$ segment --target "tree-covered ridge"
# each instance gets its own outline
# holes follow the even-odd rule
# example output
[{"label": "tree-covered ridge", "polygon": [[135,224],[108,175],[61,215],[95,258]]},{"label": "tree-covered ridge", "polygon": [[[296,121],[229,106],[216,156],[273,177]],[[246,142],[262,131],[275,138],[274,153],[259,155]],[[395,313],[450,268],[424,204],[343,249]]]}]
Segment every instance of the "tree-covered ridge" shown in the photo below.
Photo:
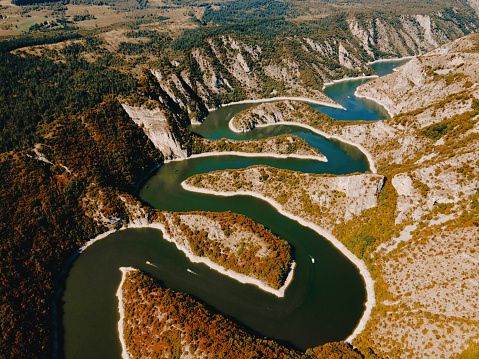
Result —
[{"label": "tree-covered ridge", "polygon": [[[59,31],[57,36],[47,35],[30,39],[13,39],[3,43],[3,48],[13,48],[24,45],[61,40],[63,37],[84,36],[84,40],[48,51],[37,46],[33,52],[54,59],[54,64],[45,60],[39,67],[66,74],[66,79],[78,77],[72,84],[83,82],[76,93],[74,87],[65,93],[76,104],[70,108],[74,112],[79,101],[98,101],[98,93],[127,95],[132,93],[134,86],[131,79],[122,78],[117,70],[141,72],[145,67],[153,70],[158,82],[155,100],[161,99],[171,110],[192,121],[201,121],[208,109],[225,103],[252,98],[274,97],[283,95],[309,98],[330,102],[322,93],[323,84],[333,79],[374,73],[365,62],[378,58],[403,56],[423,52],[479,26],[475,14],[464,15],[461,7],[454,12],[445,11],[423,15],[371,12],[339,13],[312,21],[292,21],[281,19],[257,20],[244,24],[199,27],[175,33],[167,32],[157,27],[158,23],[136,22],[126,24],[118,30],[118,26],[96,31],[75,33]],[[49,72],[30,75],[34,87],[19,88],[19,94],[29,103],[28,93],[36,94],[39,88],[45,88],[55,76]],[[115,85],[108,87],[101,81],[101,86],[92,86],[90,73],[99,73]],[[39,121],[27,117],[27,144],[34,142],[34,124]],[[23,131],[13,125],[19,120],[8,120],[8,126],[14,126],[8,133],[18,137]],[[10,76],[10,66],[3,70],[11,79],[8,84],[23,75],[22,64],[17,75]],[[24,117],[21,111],[9,108],[8,118],[18,119],[17,113]],[[122,35],[112,42],[106,34],[119,31]],[[61,101],[52,101],[50,108],[56,108],[57,103],[68,109]],[[33,69],[40,60],[28,57]],[[44,108],[36,109],[30,105],[34,110],[30,117],[43,112]],[[4,95],[6,103],[18,102]],[[75,76],[69,73],[73,71],[80,70]],[[48,87],[44,92],[53,93]]]},{"label": "tree-covered ridge", "polygon": [[134,124],[124,111],[116,99],[112,98],[80,116],[61,117],[52,124],[42,150],[47,157],[52,159],[56,163],[61,163],[81,178],[90,177],[96,183],[103,186],[112,186],[127,192],[133,192],[136,188],[138,180],[147,175],[151,169],[163,160],[163,156],[151,143],[141,129]]},{"label": "tree-covered ridge", "polygon": [[247,154],[255,154],[267,156],[270,155],[281,155],[294,157],[299,156],[315,157],[317,159],[325,160],[326,158],[316,149],[310,146],[306,141],[295,135],[280,135],[274,137],[258,140],[233,140],[229,139],[213,140],[198,138],[192,154],[198,153],[217,152],[241,152]]},{"label": "tree-covered ridge", "polygon": [[328,344],[311,349],[304,353],[279,345],[276,341],[259,338],[255,335],[249,333],[241,326],[215,312],[191,296],[164,288],[154,279],[138,271],[123,272],[123,286],[119,288],[123,297],[124,316],[123,321],[124,329],[122,335],[125,340],[128,353],[133,359],[148,356],[155,358],[166,357],[180,357],[180,355],[190,355],[194,357],[215,358],[295,358],[300,359],[315,358],[334,359],[332,358],[358,359],[362,357],[348,345],[342,342]]},{"label": "tree-covered ridge", "polygon": [[96,224],[85,215],[79,203],[85,190],[86,183],[65,172],[61,174],[56,173],[51,165],[20,154],[5,156],[0,163],[1,182],[0,191],[0,256],[0,281],[2,290],[0,292],[1,312],[0,319],[1,331],[0,346],[0,357],[32,358],[51,358],[53,330],[52,326],[52,304],[57,285],[56,279],[67,257],[73,253],[85,240],[96,235]]},{"label": "tree-covered ridge", "polygon": [[202,17],[202,21],[209,23],[221,24],[249,22],[260,19],[284,16],[290,17],[294,16],[291,5],[285,2],[276,0],[235,0],[222,3],[219,7],[208,6],[205,11]]},{"label": "tree-covered ridge", "polygon": [[0,52],[0,101],[2,105],[0,116],[0,152],[29,148],[41,140],[41,127],[51,123],[62,115],[77,115],[82,111],[93,107],[103,101],[105,95],[127,95],[136,88],[136,81],[128,76],[104,66],[89,63],[73,55],[68,55],[68,51],[73,45],[64,49],[65,61],[55,62],[41,57],[28,55],[20,56]]},{"label": "tree-covered ridge", "polygon": [[49,0],[12,0],[11,3],[18,6],[24,6],[40,4],[45,3],[53,3],[57,2],[63,5],[69,4],[76,5],[97,5],[107,5],[119,10],[125,10],[144,9],[148,4],[148,0],[117,0],[113,1],[93,0],[79,0],[63,1],[61,2],[57,0],[53,1]]},{"label": "tree-covered ridge", "polygon": [[178,243],[184,243],[196,256],[205,257],[218,264],[222,267],[258,280],[273,289],[280,289],[284,284],[291,269],[292,257],[292,248],[286,241],[282,240],[265,227],[243,215],[227,212],[218,213],[200,212],[190,212],[186,213],[162,213],[152,219],[158,218],[165,226],[166,233]]},{"label": "tree-covered ridge", "polygon": [[[197,121],[201,119],[198,103],[203,103],[207,108],[216,107],[222,104],[246,99],[269,98],[279,96],[304,97],[325,102],[330,102],[322,93],[323,83],[349,76],[369,75],[374,73],[365,63],[381,58],[408,56],[429,51],[448,38],[455,38],[468,31],[456,25],[457,19],[442,14],[390,14],[376,12],[348,14],[342,13],[313,21],[290,21],[282,19],[265,20],[242,24],[200,27],[186,30],[172,41],[168,58],[150,65],[160,86],[169,96],[161,96],[164,102],[174,102],[189,114],[190,119]],[[479,27],[475,14],[463,15],[458,10],[457,14],[470,29]]]},{"label": "tree-covered ridge", "polygon": [[50,358],[53,344],[52,309],[54,294],[60,284],[58,276],[67,259],[87,240],[106,230],[105,225],[99,218],[117,218],[126,222],[130,219],[123,203],[119,198],[119,193],[134,192],[137,184],[161,159],[161,154],[153,147],[144,134],[122,111],[117,101],[111,99],[77,117],[71,116],[61,118],[51,125],[55,131],[44,134],[45,144],[25,153],[2,153],[0,164],[1,181],[0,192],[0,252],[1,256],[0,271],[2,314],[0,318],[0,324],[3,329],[0,350],[0,357],[32,358]]}]

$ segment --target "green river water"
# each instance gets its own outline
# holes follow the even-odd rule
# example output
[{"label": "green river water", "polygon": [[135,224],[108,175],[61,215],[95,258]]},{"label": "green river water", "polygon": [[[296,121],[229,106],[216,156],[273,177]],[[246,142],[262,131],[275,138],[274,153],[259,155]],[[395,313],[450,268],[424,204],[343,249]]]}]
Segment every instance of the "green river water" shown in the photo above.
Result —
[{"label": "green river water", "polygon": [[[369,170],[365,156],[355,148],[337,141],[327,140],[307,130],[291,126],[274,126],[256,129],[246,134],[231,133],[228,128],[228,120],[235,114],[252,105],[235,105],[221,108],[211,113],[202,125],[191,128],[209,139],[224,137],[238,139],[263,138],[285,133],[296,134],[321,151],[329,159],[327,163],[295,159],[247,158],[228,156],[199,158],[165,164],[151,177],[140,192],[140,197],[156,208],[172,211],[204,210],[209,211],[231,211],[241,213],[266,226],[294,246],[294,258],[297,264],[293,280],[284,298],[278,298],[251,285],[241,284],[200,264],[193,264],[172,244],[163,240],[161,231],[150,229],[130,229],[117,232],[88,247],[74,262],[68,273],[62,299],[59,334],[61,343],[58,357],[68,358],[121,358],[117,327],[119,317],[116,293],[121,277],[119,267],[130,266],[137,268],[162,281],[167,287],[190,294],[260,335],[279,340],[295,348],[304,349],[332,341],[343,340],[351,334],[362,316],[366,299],[364,282],[357,268],[327,241],[313,231],[281,215],[268,204],[258,199],[245,196],[221,197],[185,192],[180,185],[181,181],[194,174],[229,168],[242,168],[252,165],[259,164],[305,172],[343,174]],[[342,82],[326,88],[325,93],[345,107],[347,111],[315,106],[313,107],[337,119],[374,120],[383,118],[384,110],[377,106],[357,99],[353,96],[355,88],[366,80]],[[398,62],[386,62],[372,65],[380,75],[391,72]],[[152,262],[155,266],[147,265],[146,261]]]}]

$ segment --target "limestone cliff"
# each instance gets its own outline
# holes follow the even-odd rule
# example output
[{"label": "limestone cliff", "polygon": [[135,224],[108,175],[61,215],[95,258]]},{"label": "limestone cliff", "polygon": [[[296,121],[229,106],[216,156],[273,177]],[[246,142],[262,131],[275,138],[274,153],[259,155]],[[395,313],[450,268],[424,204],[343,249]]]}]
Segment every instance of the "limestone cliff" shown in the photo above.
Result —
[{"label": "limestone cliff", "polygon": [[377,200],[384,183],[384,177],[379,175],[367,174],[348,176],[323,176],[283,170],[262,166],[255,166],[242,170],[232,170],[220,171],[202,175],[197,175],[187,180],[185,184],[191,186],[196,190],[202,191],[207,190],[223,193],[258,193],[274,201],[286,211],[292,214],[300,216],[328,230],[333,230],[338,223],[349,220],[361,215],[365,210],[377,206]]},{"label": "limestone cliff", "polygon": [[[362,47],[373,60],[388,57],[400,57],[423,54],[457,37],[465,35],[468,31],[466,29],[477,29],[477,25],[474,21],[472,17],[465,21],[467,24],[454,21],[451,17],[460,15],[444,11],[437,11],[429,14],[419,13],[372,17],[368,18],[352,16],[348,17],[348,26],[353,36],[358,40]],[[478,6],[471,0],[470,7]],[[453,20],[450,22],[445,22],[448,20]]]},{"label": "limestone cliff", "polygon": [[155,146],[155,147],[161,151],[166,159],[179,158],[185,158],[189,155],[186,150],[182,148],[177,138],[173,134],[167,120],[164,110],[160,109],[161,108],[148,109],[144,107],[134,107],[125,103],[121,105],[135,123],[144,130],[145,133]]},{"label": "limestone cliff", "polygon": [[357,96],[372,99],[385,106],[392,116],[399,113],[413,111],[417,109],[426,107],[443,100],[450,96],[471,88],[479,79],[477,64],[479,60],[479,53],[470,51],[477,46],[479,39],[477,35],[470,35],[442,46],[424,55],[416,57],[397,69],[397,71],[387,77],[361,85],[357,90]]},{"label": "limestone cliff", "polygon": [[[172,55],[169,62],[162,62],[162,66],[151,66],[151,73],[156,77],[160,91],[157,99],[174,112],[186,114],[192,124],[201,122],[208,110],[231,102],[283,96],[308,98],[317,101],[335,104],[322,91],[323,84],[342,78],[374,74],[368,63],[375,60],[423,54],[466,33],[475,31],[479,25],[476,16],[461,18],[462,14],[451,12],[435,12],[430,14],[413,14],[370,16],[350,16],[344,20],[345,30],[326,37],[319,29],[304,34],[298,31],[290,36],[280,36],[264,41],[230,31],[204,38],[201,45],[186,49],[184,53]],[[404,80],[420,83],[420,72],[411,61],[410,66],[411,75]]]},{"label": "limestone cliff", "polygon": [[[338,191],[330,210],[322,210],[329,197],[317,192],[317,202],[311,195],[311,179],[302,174],[289,175],[269,171],[266,183],[286,182],[286,186],[267,191],[268,185],[258,178],[266,178],[260,173],[253,177],[251,169],[240,172],[236,185],[244,186],[250,191],[272,196],[282,188],[283,196],[277,195],[276,200],[305,219],[328,217],[338,208],[344,208],[323,225],[328,228],[356,254],[367,261],[376,281],[377,306],[365,330],[355,342],[357,347],[388,357],[454,358],[479,338],[479,304],[477,294],[479,287],[477,239],[479,235],[479,168],[478,164],[479,140],[478,36],[474,33],[414,59],[395,73],[369,82],[361,87],[361,91],[367,91],[383,102],[387,101],[395,117],[376,122],[335,121],[298,104],[277,103],[248,110],[236,117],[238,126],[247,129],[256,124],[271,124],[280,119],[281,108],[288,120],[308,125],[325,133],[353,143],[367,151],[386,181],[376,205],[363,210],[358,217],[353,202],[346,202],[346,208],[340,206],[347,193],[328,183],[329,189]],[[221,178],[220,182],[206,181],[201,185],[221,188],[232,185],[228,172],[205,175]]]}]

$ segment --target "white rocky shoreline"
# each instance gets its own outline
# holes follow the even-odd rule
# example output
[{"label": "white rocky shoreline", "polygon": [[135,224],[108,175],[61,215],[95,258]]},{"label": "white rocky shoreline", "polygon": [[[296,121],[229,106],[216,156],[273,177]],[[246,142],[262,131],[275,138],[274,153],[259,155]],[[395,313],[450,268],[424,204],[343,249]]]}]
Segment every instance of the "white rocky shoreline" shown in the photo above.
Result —
[{"label": "white rocky shoreline", "polygon": [[[335,139],[344,143],[348,144],[357,148],[367,157],[371,172],[374,173],[378,173],[375,165],[374,160],[370,152],[365,148],[361,145],[348,140],[340,136],[335,135],[331,135],[318,129],[308,125],[292,121],[278,121],[278,122],[263,124],[256,124],[255,127],[265,127],[275,125],[283,125],[296,126],[304,128],[309,130],[327,139]],[[233,131],[239,133],[246,132],[234,127],[233,122],[234,116],[229,122],[229,128]]]},{"label": "white rocky shoreline", "polygon": [[[341,109],[345,110],[345,108],[339,104],[322,101],[314,100],[309,98],[301,97],[295,97],[281,96],[283,97],[278,97],[258,99],[252,99],[233,102],[223,104],[217,108],[212,109],[208,109],[209,111],[213,111],[219,108],[224,107],[235,105],[244,104],[257,103],[274,102],[279,101],[290,100],[304,102],[316,105]],[[358,79],[356,78],[351,78],[351,80]],[[201,122],[199,123],[194,123],[199,125]]]},{"label": "white rocky shoreline", "polygon": [[262,290],[272,294],[280,298],[283,297],[287,288],[291,282],[293,277],[295,265],[296,265],[294,261],[292,263],[286,280],[282,287],[278,289],[275,289],[267,285],[258,279],[250,277],[246,275],[238,273],[230,269],[226,269],[208,258],[195,255],[190,249],[178,243],[171,237],[167,233],[163,224],[154,222],[150,223],[144,219],[142,220],[136,220],[131,222],[126,226],[120,229],[139,228],[153,228],[162,231],[164,239],[175,244],[178,249],[183,252],[192,263],[202,263],[208,266],[208,267],[241,283],[254,285]]},{"label": "white rocky shoreline", "polygon": [[317,225],[285,210],[283,208],[279,203],[258,193],[251,191],[220,192],[208,189],[200,188],[189,185],[184,181],[180,184],[184,189],[192,192],[222,196],[248,195],[265,201],[271,205],[281,214],[291,219],[296,221],[302,225],[310,228],[329,241],[358,268],[361,275],[364,279],[367,295],[366,307],[360,321],[353,332],[345,341],[351,343],[353,339],[363,331],[370,317],[372,310],[376,304],[374,286],[374,282],[364,262],[355,256],[348,248],[329,232]]},{"label": "white rocky shoreline", "polygon": [[[286,281],[280,289],[273,289],[256,279],[225,269],[207,258],[196,256],[188,249],[180,245],[165,234],[164,226],[158,223],[150,223],[144,218],[140,220],[134,220],[118,229],[111,229],[92,238],[81,246],[69,259],[60,275],[64,275],[72,263],[83,251],[96,242],[118,231],[133,228],[152,228],[161,230],[165,239],[175,244],[188,258],[192,263],[202,263],[214,270],[244,284],[251,284],[280,298],[284,296],[287,288],[293,279],[296,262],[292,262]],[[225,196],[229,196],[245,194],[265,200],[272,205],[282,214],[314,230],[329,241],[359,268],[361,274],[365,280],[367,293],[366,309],[355,331],[345,340],[350,343],[364,328],[370,316],[372,308],[375,306],[374,283],[363,261],[354,256],[344,245],[331,234],[313,223],[300,218],[287,212],[283,212],[277,203],[253,192],[233,192],[229,194],[218,192],[201,192],[195,187],[187,188],[183,181],[181,186],[188,191],[192,189],[196,192]],[[288,158],[309,159],[328,163],[327,157],[311,156],[307,155],[250,153],[233,151],[225,152],[207,152],[199,154],[195,154],[185,158],[178,158],[166,159],[151,170],[145,178],[150,177],[153,172],[157,170],[164,164],[188,159],[215,156],[228,156]],[[322,131],[307,125],[295,122],[278,122],[273,124],[257,125],[257,127],[264,127],[272,125],[289,125],[303,127],[325,138],[335,139],[353,146],[357,148],[367,157],[371,171],[377,173],[372,155],[362,146],[335,135],[330,135]],[[246,100],[225,104],[221,107],[240,104],[271,102],[285,100],[293,100],[346,110],[340,105],[305,98],[289,97],[276,97],[266,99]],[[129,359],[126,349],[126,345],[122,336],[124,311],[121,303],[122,299],[121,293],[117,292],[119,303],[118,307],[120,318],[118,326],[122,348],[122,359]],[[244,132],[232,127],[232,118],[229,123],[229,128],[235,132]],[[122,286],[125,273],[122,266],[122,281],[119,288]],[[348,78],[336,81],[356,80],[360,78]],[[58,347],[58,338],[55,334],[55,347]],[[125,271],[135,269],[125,267]],[[145,179],[138,182],[143,183]],[[59,295],[60,291],[55,294]]]},{"label": "white rocky shoreline", "polygon": [[362,75],[364,76],[352,77],[347,77],[337,80],[333,80],[330,82],[324,83],[323,86],[323,90],[327,87],[331,86],[335,84],[345,82],[357,80],[368,79],[378,78],[380,76],[376,75]]},{"label": "white rocky shoreline", "polygon": [[[162,231],[164,239],[175,244],[177,248],[183,252],[192,263],[202,263],[206,265],[210,268],[241,283],[254,285],[264,291],[272,294],[280,298],[284,297],[286,290],[293,279],[296,263],[292,260],[288,275],[282,287],[278,289],[271,288],[259,280],[237,272],[224,268],[205,257],[196,256],[190,249],[177,243],[174,239],[168,236],[164,226],[159,223],[150,223],[144,218],[132,221],[127,225],[117,230],[111,230],[100,235],[92,239],[81,247],[78,254],[97,241],[119,230],[123,230],[133,228],[153,228]],[[119,338],[122,349],[122,359],[130,359],[123,334],[124,330],[124,310],[123,303],[122,288],[125,278],[127,272],[138,270],[131,267],[121,267],[122,279],[117,290],[116,295],[118,299],[118,307],[119,317],[118,326]]]},{"label": "white rocky shoreline", "polygon": [[282,154],[266,153],[258,152],[260,153],[255,153],[232,151],[223,151],[221,152],[215,151],[211,152],[206,152],[199,154],[190,155],[189,157],[185,158],[177,158],[165,160],[163,163],[176,162],[188,159],[201,158],[207,157],[222,156],[226,156],[253,157],[259,157],[280,158],[284,159],[287,158],[291,158],[304,159],[315,160],[321,162],[328,162],[326,156],[301,155],[295,154]]},{"label": "white rocky shoreline", "polygon": [[404,60],[410,59],[415,57],[417,56],[403,56],[405,57],[398,58],[394,58],[380,59],[368,62],[367,64],[369,65],[377,63],[386,62],[392,62]]},{"label": "white rocky shoreline", "polygon": [[381,106],[387,111],[389,117],[393,117],[394,115],[393,111],[384,103],[376,98],[370,96],[364,95],[359,94],[358,89],[356,89],[355,93],[354,91],[354,96],[358,98],[361,98],[366,99],[372,101]]},{"label": "white rocky shoreline", "polygon": [[121,357],[123,359],[130,359],[131,357],[128,352],[125,339],[123,334],[124,332],[124,324],[125,312],[123,302],[123,293],[122,289],[124,282],[126,278],[126,274],[129,272],[137,271],[137,269],[130,267],[121,267],[119,268],[122,273],[122,278],[119,286],[117,290],[116,295],[118,299],[118,305],[120,320],[119,318],[118,325],[119,338],[121,345],[122,350]]}]

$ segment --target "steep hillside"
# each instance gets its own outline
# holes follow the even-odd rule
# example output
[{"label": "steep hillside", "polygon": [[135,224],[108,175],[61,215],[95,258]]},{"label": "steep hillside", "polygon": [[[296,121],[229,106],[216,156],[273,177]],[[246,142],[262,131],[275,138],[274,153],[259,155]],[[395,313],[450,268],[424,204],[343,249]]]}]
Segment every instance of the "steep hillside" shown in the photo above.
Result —
[{"label": "steep hillside", "polygon": [[[244,25],[225,26],[221,28],[203,28],[186,31],[172,43],[173,52],[161,62],[161,67],[151,63],[150,67],[160,86],[159,99],[172,110],[177,112],[182,109],[193,123],[201,121],[208,108],[212,108],[231,102],[283,96],[305,98],[334,106],[335,104],[322,93],[322,84],[345,77],[374,74],[366,63],[379,59],[403,57],[421,54],[478,28],[479,20],[476,15],[446,10],[429,15],[417,14],[386,15],[365,13],[353,15],[338,15],[313,22],[288,22],[281,20],[273,20]],[[137,31],[131,31],[127,36],[136,36]]]},{"label": "steep hillside", "polygon": [[269,19],[237,24],[226,24],[219,26],[204,26],[173,32],[147,20],[144,24],[103,30],[98,34],[86,34],[83,39],[58,44],[23,48],[14,52],[18,54],[28,53],[48,57],[56,61],[67,59],[72,55],[89,63],[110,66],[124,72],[132,72],[141,77],[146,68],[154,78],[149,80],[155,89],[151,95],[178,116],[182,125],[201,122],[209,110],[230,102],[282,96],[304,98],[334,106],[338,106],[322,92],[323,85],[333,80],[349,77],[375,74],[367,62],[388,58],[394,58],[421,54],[465,34],[475,31],[479,26],[479,17],[468,8],[460,7],[452,9],[444,5],[440,10],[396,11],[387,14],[377,11],[367,11],[335,14],[314,20],[297,20]]},{"label": "steep hillside", "polygon": [[89,239],[130,219],[118,193],[134,192],[136,185],[161,159],[161,155],[122,110],[116,100],[111,100],[85,113],[83,117],[61,118],[53,124],[47,143],[25,152],[2,154],[0,158],[0,171],[2,178],[0,189],[0,223],[1,245],[0,280],[1,324],[0,356],[22,358],[50,358],[53,350],[53,307],[56,300],[55,294],[61,281],[60,274],[69,257]]},{"label": "steep hillside", "polygon": [[308,350],[305,354],[283,346],[274,341],[261,338],[248,332],[239,325],[217,313],[191,296],[164,288],[152,278],[132,268],[121,268],[123,274],[122,281],[117,293],[120,307],[119,333],[125,339],[122,343],[123,358],[158,357],[197,358],[246,358],[259,357],[263,358],[328,359],[342,358],[347,359],[358,359],[362,357],[345,343],[331,343]]},{"label": "steep hillside", "polygon": [[[407,111],[380,122],[340,122],[317,115],[307,119],[308,125],[331,136],[341,138],[364,148],[378,168],[378,173],[386,177],[386,182],[376,205],[350,219],[322,209],[314,193],[308,192],[310,179],[299,176],[296,181],[285,180],[287,185],[307,193],[301,197],[295,195],[275,198],[275,190],[284,186],[285,179],[293,177],[269,171],[267,181],[245,180],[239,184],[251,192],[266,194],[300,217],[318,222],[325,228],[329,228],[340,241],[366,262],[376,282],[375,288],[377,304],[364,331],[354,342],[366,357],[372,353],[393,358],[419,357],[424,358],[453,358],[471,346],[470,353],[479,339],[479,306],[477,295],[479,279],[477,270],[479,223],[479,168],[477,156],[479,149],[479,91],[476,85],[478,79],[475,70],[477,66],[478,35],[473,34],[419,57],[410,65],[404,65],[398,72],[368,83],[359,88],[358,92],[368,91],[379,100],[390,99],[392,104],[406,104],[407,96],[417,100],[407,103]],[[229,171],[198,176],[194,179],[197,184],[218,191],[228,191],[229,182],[225,180],[215,182],[212,177],[229,179]],[[305,124],[304,115],[312,111],[298,105],[295,111],[288,112],[291,121]],[[289,106],[281,103],[268,107],[262,106],[262,119],[273,118],[280,109]],[[418,84],[401,80],[411,74],[406,71],[412,67],[418,68],[424,80]],[[251,109],[239,116],[244,124],[259,120],[254,118],[255,110]],[[240,171],[241,179],[253,170]],[[313,213],[315,205],[322,210]],[[295,193],[288,187],[286,194]],[[446,80],[450,72],[453,81]],[[335,204],[344,200],[334,198]]]},{"label": "steep hillside", "polygon": [[[56,289],[61,286],[60,271],[69,258],[93,236],[129,223],[138,205],[135,192],[140,181],[163,160],[216,151],[263,151],[320,155],[291,135],[257,142],[208,141],[186,130],[188,124],[201,121],[210,109],[235,101],[277,97],[304,97],[335,106],[322,92],[324,83],[349,76],[373,75],[368,61],[422,53],[459,36],[477,30],[479,17],[462,3],[443,2],[408,11],[401,7],[385,15],[368,2],[367,11],[361,8],[365,2],[346,5],[335,1],[322,10],[324,3],[312,0],[277,6],[279,12],[293,9],[287,19],[254,17],[246,22],[208,26],[200,20],[207,10],[191,1],[161,2],[149,9],[145,2],[130,1],[88,8],[97,15],[78,15],[78,6],[87,6],[88,1],[78,1],[79,5],[61,3],[24,7],[0,5],[0,30],[9,35],[24,34],[0,39],[0,126],[1,207],[0,211],[1,357],[50,358],[54,339],[52,320]],[[369,124],[338,124],[321,117],[314,118],[331,133],[363,146],[372,154],[386,180],[386,195],[398,196],[395,218],[368,222],[367,214],[391,212],[391,203],[349,212],[337,236],[354,239],[360,252],[368,229],[378,235],[367,243],[385,243],[385,250],[373,253],[368,245],[364,259],[371,255],[379,285],[378,298],[390,298],[391,307],[380,306],[359,344],[381,354],[394,356],[398,348],[418,356],[461,352],[468,339],[477,337],[477,307],[474,299],[478,280],[471,268],[477,263],[476,236],[477,219],[477,137],[477,73],[471,61],[476,61],[477,39],[473,36],[411,62],[411,74],[402,71],[380,86],[363,87],[364,94],[391,105],[391,111],[413,111],[387,121]],[[405,238],[420,250],[394,245]],[[449,304],[445,287],[463,307]],[[444,270],[431,277],[430,267],[443,265]],[[329,202],[347,200],[337,191]],[[391,233],[402,233],[399,240],[389,243]],[[121,10],[129,6],[138,8],[134,15]],[[419,326],[415,327],[407,316],[415,314]],[[424,267],[421,257],[433,258]],[[349,221],[361,212],[360,222]],[[468,283],[460,280],[471,272]],[[393,90],[395,80],[403,87]],[[364,223],[363,230],[357,230],[357,223]],[[454,273],[454,278],[445,277],[445,272]],[[55,28],[47,24],[57,18]],[[477,9],[477,1],[468,2]]]},{"label": "steep hillside", "polygon": [[365,84],[357,89],[357,96],[371,98],[385,106],[392,115],[408,112],[427,107],[444,100],[458,93],[469,93],[479,80],[479,71],[477,67],[479,60],[479,55],[476,51],[479,46],[479,38],[473,35],[456,40],[424,55],[413,59],[401,67],[393,74],[386,78],[381,78],[374,82]]}]

